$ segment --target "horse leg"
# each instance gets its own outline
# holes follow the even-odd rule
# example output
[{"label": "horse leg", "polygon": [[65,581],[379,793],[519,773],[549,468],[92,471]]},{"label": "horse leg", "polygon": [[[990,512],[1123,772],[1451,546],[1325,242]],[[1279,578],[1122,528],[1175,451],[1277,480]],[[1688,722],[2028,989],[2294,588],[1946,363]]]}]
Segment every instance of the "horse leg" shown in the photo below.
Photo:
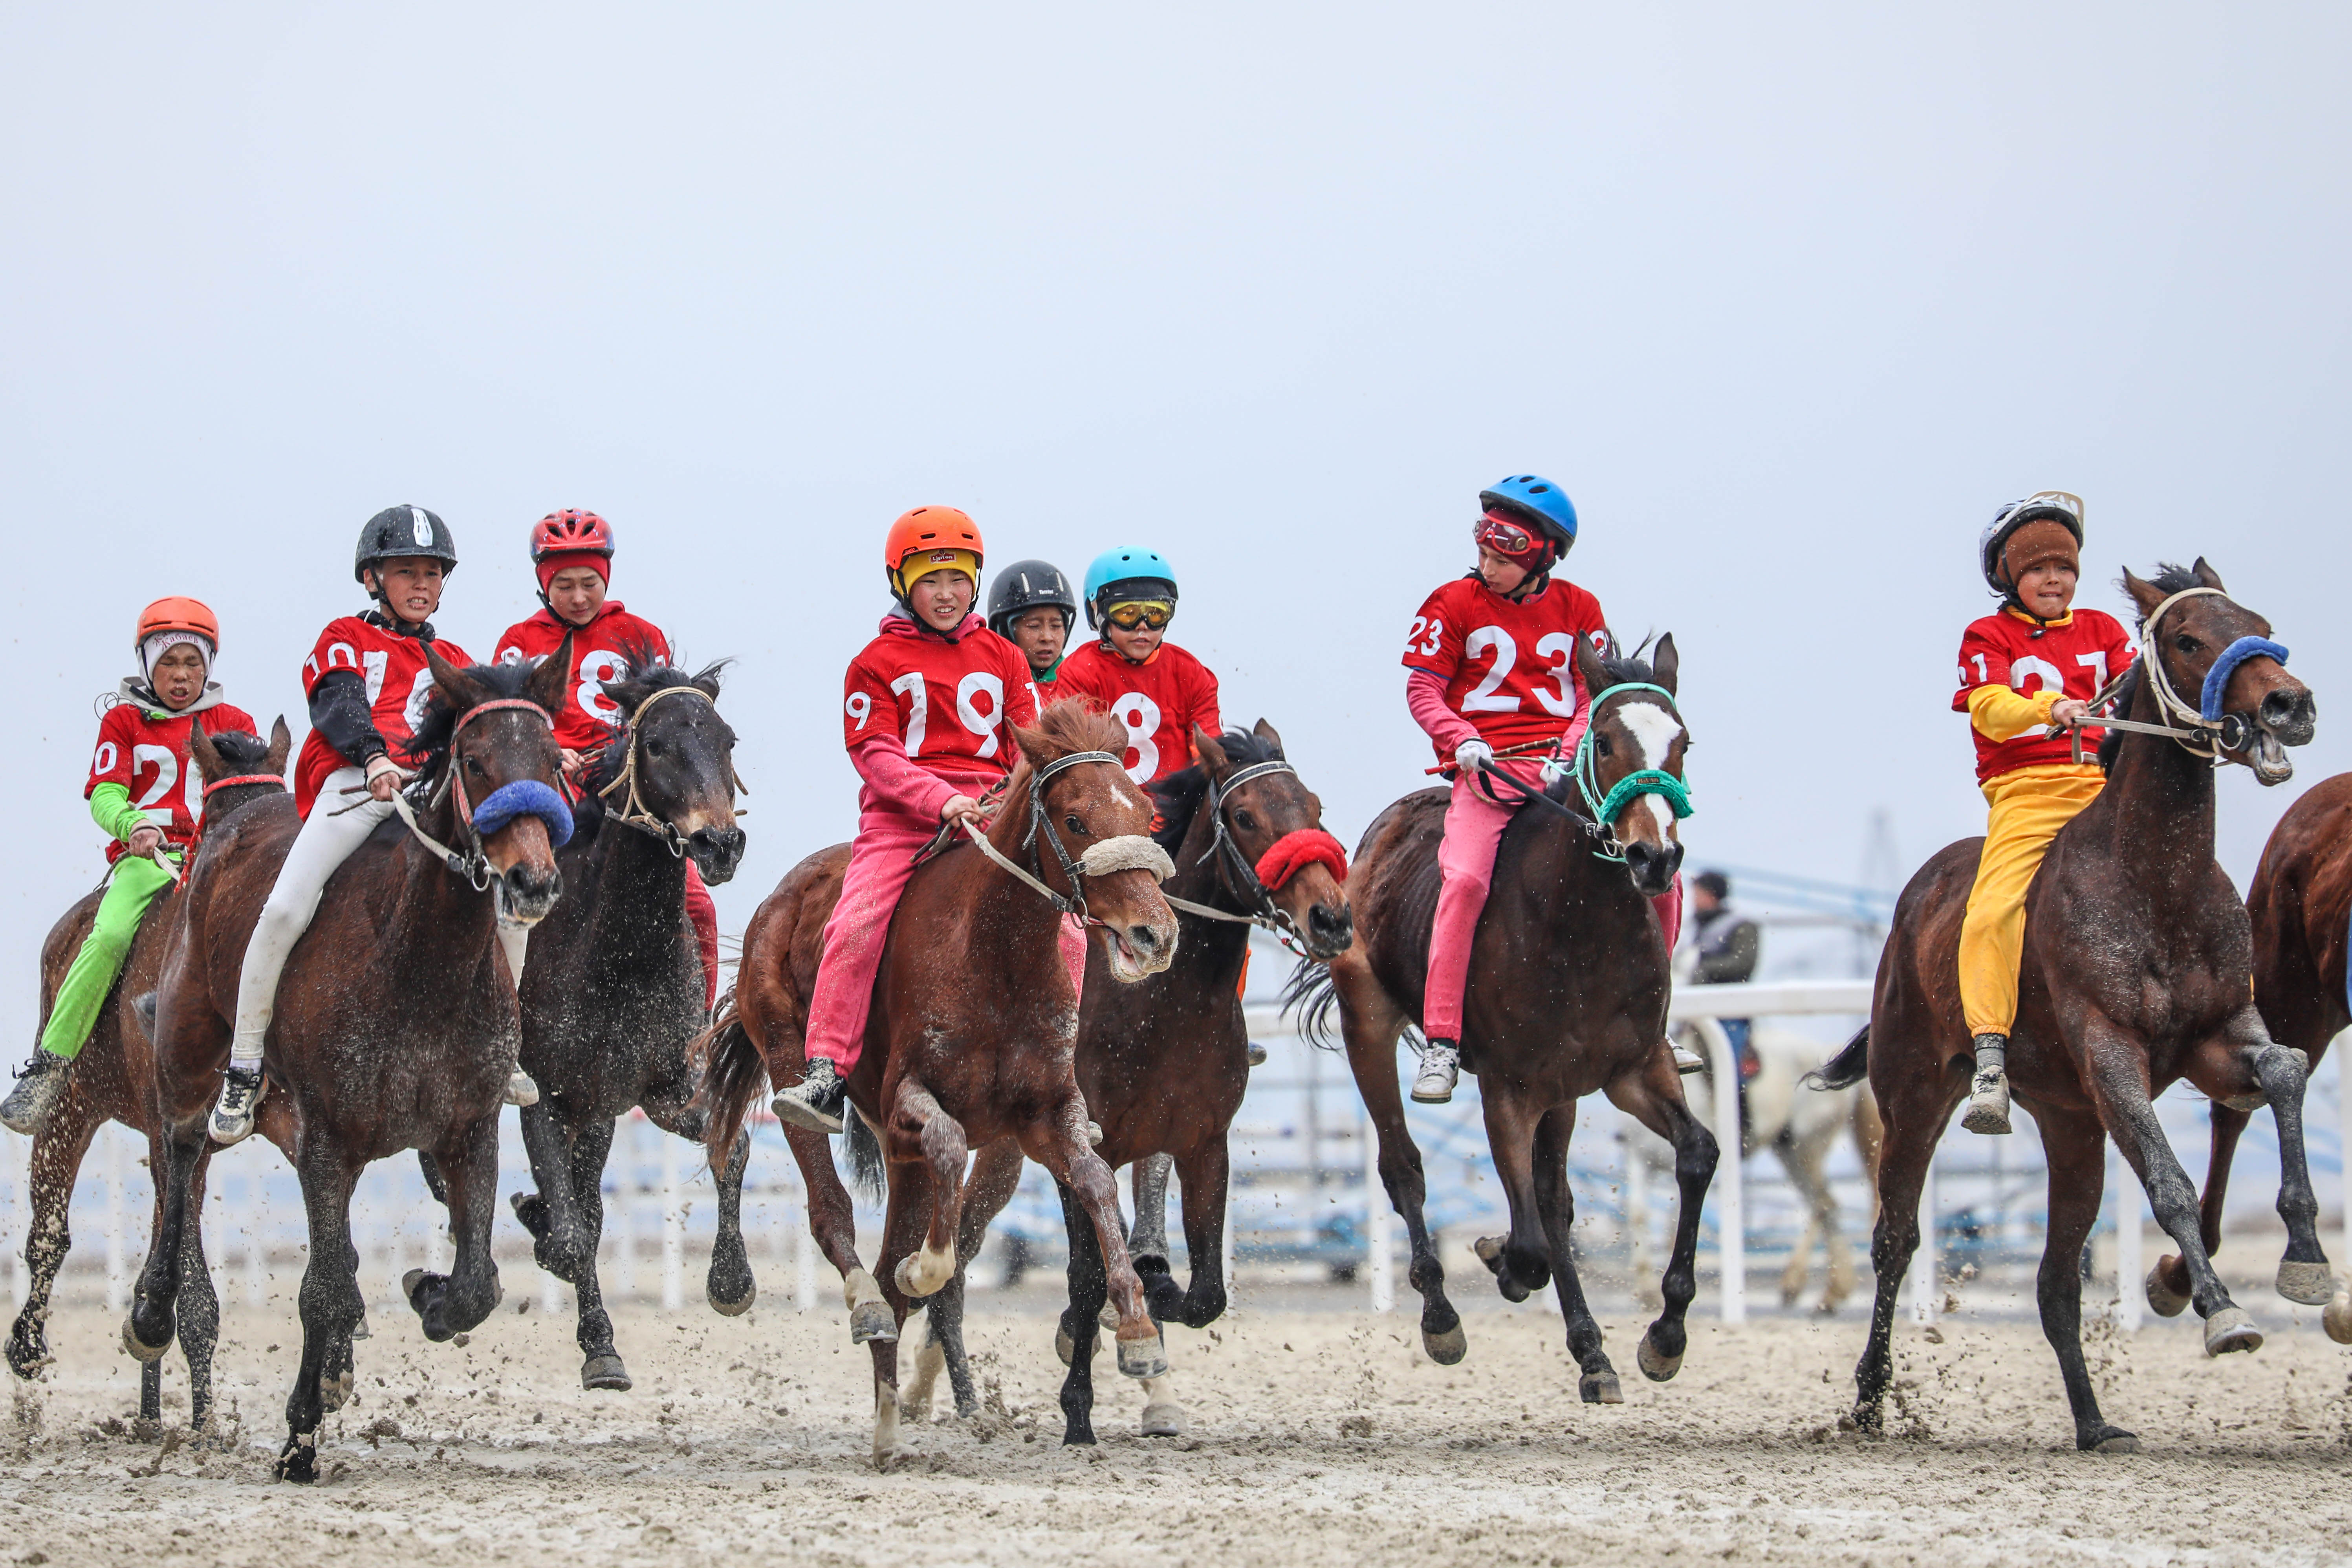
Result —
[{"label": "horse leg", "polygon": [[1073,1193],[1092,1221],[1103,1261],[1108,1300],[1118,1314],[1114,1343],[1120,1373],[1139,1379],[1163,1376],[1167,1370],[1162,1333],[1150,1313],[1142,1285],[1126,1251],[1125,1232],[1113,1173],[1087,1141],[1084,1100],[1073,1092],[1028,1131],[1032,1142],[1024,1151]]},{"label": "horse leg", "polygon": [[882,1289],[885,1308],[891,1317],[891,1333],[868,1341],[875,1377],[875,1423],[871,1453],[877,1469],[887,1469],[899,1450],[901,1407],[898,1380],[898,1339],[912,1303],[898,1279],[901,1270],[892,1264],[912,1258],[931,1224],[936,1200],[930,1190],[934,1169],[927,1161],[918,1158],[891,1165],[887,1205],[878,1260],[884,1267]]},{"label": "horse leg", "polygon": [[199,1114],[184,1123],[166,1127],[167,1168],[156,1175],[162,1196],[160,1215],[123,1331],[124,1348],[141,1362],[157,1360],[169,1348],[176,1332],[175,1308],[184,1255],[181,1230],[189,1220],[188,1203],[194,1167],[206,1152],[205,1116]]},{"label": "horse leg", "polygon": [[[87,1094],[78,1093],[70,1078],[67,1089],[31,1142],[29,1197],[31,1213],[25,1254],[29,1278],[26,1302],[16,1319],[5,1350],[10,1367],[20,1378],[31,1378],[55,1361],[45,1334],[55,1279],[71,1246],[68,1215],[72,1189],[92,1139],[103,1121]],[[160,1232],[166,1186],[155,1183],[155,1227]],[[162,1140],[151,1134],[151,1169],[163,1173],[166,1163],[156,1158]]]},{"label": "horse leg", "polygon": [[[748,1127],[739,1137],[724,1168],[712,1170],[718,1204],[716,1232],[706,1278],[706,1300],[714,1310],[724,1316],[738,1316],[749,1310],[756,1300],[757,1289],[741,1231],[741,1190],[751,1148]],[[644,1106],[647,1118],[667,1131],[691,1142],[702,1142],[707,1121],[703,1112],[689,1103],[649,1104]]]},{"label": "horse leg", "polygon": [[[2276,1125],[2280,1150],[2281,1184],[2276,1208],[2288,1231],[2288,1243],[2275,1277],[2278,1294],[2301,1305],[2326,1305],[2334,1295],[2334,1279],[2317,1234],[2318,1204],[2309,1175],[2303,1116],[2309,1068],[2305,1055],[2273,1041],[2259,1014],[2251,1003],[2231,1020],[2220,1042],[2199,1052],[2190,1068],[2191,1080],[2215,1099],[2217,1159],[2220,1154],[2218,1117],[2223,1110],[2245,1110],[2254,1095],[2269,1104]],[[2212,1222],[2200,1236],[2209,1254],[2218,1249],[2220,1204],[2210,1193],[2202,1207]],[[2224,1057],[2238,1083],[2209,1078],[2202,1069],[2218,1055]],[[2225,1186],[2229,1166],[2222,1161],[2219,1173]],[[2239,1094],[2215,1092],[2242,1088]]]},{"label": "horse leg", "polygon": [[498,1183],[498,1119],[495,1113],[477,1119],[435,1153],[447,1183],[455,1260],[452,1273],[446,1276],[412,1268],[403,1279],[404,1294],[419,1316],[425,1338],[437,1343],[478,1325],[497,1305],[501,1291],[490,1247],[491,1224]]},{"label": "horse leg", "polygon": [[[2137,1452],[2137,1437],[2105,1422],[2086,1367],[2081,1342],[2082,1251],[2098,1218],[2104,1197],[2105,1138],[2095,1115],[2078,1111],[2061,1112],[2033,1106],[2032,1113],[2042,1136],[2048,1170],[2049,1216],[2044,1253],[2037,1274],[2037,1298],[2043,1331],[2058,1359],[2074,1420],[2078,1450],[2110,1454]],[[2131,1281],[2119,1281],[2121,1289],[2131,1289]]]},{"label": "horse leg", "polygon": [[1129,1235],[1129,1254],[1139,1275],[1172,1274],[1166,1226],[1166,1194],[1173,1158],[1161,1152],[1139,1158],[1131,1166],[1131,1184],[1134,1201],[1134,1220]]},{"label": "horse leg", "polygon": [[1068,1371],[1059,1396],[1066,1419],[1065,1446],[1092,1446],[1097,1441],[1090,1422],[1094,1397],[1091,1367],[1099,1325],[1099,1315],[1107,1298],[1107,1275],[1096,1227],[1076,1194],[1068,1184],[1057,1184],[1068,1240],[1068,1305],[1061,1320],[1061,1333],[1069,1345]]},{"label": "horse leg", "polygon": [[[2252,1117],[2252,1111],[2235,1110],[2215,1099],[2209,1106],[2210,1134],[2208,1177],[2200,1201],[2200,1234],[2210,1257],[2218,1253],[2221,1241],[2221,1219],[2236,1147]],[[2187,1266],[2178,1254],[2165,1253],[2150,1269],[2146,1281],[2146,1295],[2152,1310],[2164,1318],[2177,1316],[2189,1306],[2190,1287]]]},{"label": "horse leg", "polygon": [[[1931,1075],[1924,1084],[1912,1073],[1898,1085],[1889,1082],[1889,1100],[1881,1102],[1883,1123],[1875,1184],[1878,1206],[1872,1246],[1875,1287],[1869,1333],[1856,1373],[1855,1424],[1867,1434],[1884,1433],[1884,1399],[1893,1381],[1892,1337],[1900,1295],[1911,1258],[1920,1241],[1918,1211],[1927,1174],[1937,1142],[1967,1082],[1950,1074]],[[1873,1022],[1873,1054],[1892,1053],[1892,1040]],[[1931,1058],[1925,1065],[1932,1074],[1940,1062]]]},{"label": "horse leg", "polygon": [[[219,1332],[220,1307],[204,1249],[201,1222],[184,1226],[183,1289],[178,1339],[190,1373],[190,1432],[202,1432],[208,1423],[213,1401],[212,1364]],[[191,1205],[200,1217],[205,1201],[209,1163],[209,1152],[202,1153],[191,1173]],[[160,1373],[160,1363],[151,1363],[142,1371]]]},{"label": "horse leg", "polygon": [[1687,1347],[1686,1313],[1696,1293],[1696,1258],[1704,1200],[1719,1160],[1717,1140],[1684,1101],[1680,1078],[1668,1056],[1655,1053],[1640,1067],[1612,1082],[1605,1090],[1614,1105],[1673,1145],[1678,1194],[1675,1231],[1667,1266],[1658,1283],[1661,1309],[1637,1347],[1637,1366],[1651,1381],[1666,1381],[1677,1373]]},{"label": "horse leg", "polygon": [[289,1434],[276,1463],[278,1479],[305,1483],[317,1479],[316,1436],[325,1410],[322,1384],[335,1340],[347,1339],[362,1307],[356,1279],[344,1263],[351,1247],[349,1204],[357,1172],[320,1153],[303,1161],[299,1169],[307,1217],[310,1250],[298,1297],[303,1340],[300,1362],[286,1409]]},{"label": "horse leg", "polygon": [[604,1215],[602,1180],[616,1130],[614,1121],[598,1116],[583,1128],[572,1144],[568,1167],[557,1167],[554,1181],[568,1192],[578,1247],[572,1280],[576,1308],[576,1342],[583,1356],[581,1376],[583,1389],[627,1392],[634,1384],[614,1342],[612,1323],[602,1298],[598,1259]]},{"label": "horse leg", "polygon": [[1384,1190],[1407,1229],[1410,1251],[1408,1281],[1424,1300],[1420,1322],[1424,1352],[1438,1365],[1456,1365],[1466,1354],[1466,1333],[1444,1289],[1444,1272],[1424,1220],[1426,1185],[1422,1158],[1407,1130],[1397,1068],[1397,1041],[1405,1018],[1367,970],[1335,960],[1332,969],[1340,1001],[1342,1034],[1351,1070],[1378,1142],[1378,1165]]},{"label": "horse leg", "polygon": [[912,1079],[902,1079],[888,1125],[888,1151],[894,1163],[923,1163],[929,1168],[931,1205],[919,1251],[905,1257],[886,1253],[885,1263],[896,1258],[891,1276],[899,1291],[911,1300],[929,1297],[944,1285],[958,1268],[958,1247],[962,1193],[969,1152],[961,1124],[943,1110],[929,1089]]},{"label": "horse leg", "polygon": [[1535,1208],[1545,1235],[1570,1353],[1580,1366],[1580,1396],[1586,1403],[1619,1404],[1622,1398],[1617,1376],[1604,1351],[1602,1331],[1591,1311],[1573,1263],[1574,1197],[1568,1173],[1568,1153],[1577,1112],[1573,1100],[1548,1110],[1535,1123],[1532,1154],[1532,1180]]},{"label": "horse leg", "polygon": [[1533,1171],[1533,1148],[1537,1126],[1546,1111],[1528,1105],[1515,1089],[1497,1083],[1484,1092],[1482,1103],[1493,1164],[1508,1205],[1508,1230],[1503,1237],[1477,1238],[1474,1251],[1496,1277],[1499,1293],[1507,1300],[1517,1303],[1549,1282],[1551,1268],[1549,1243],[1538,1215]]},{"label": "horse leg", "polygon": [[1822,1135],[1799,1140],[1790,1133],[1775,1143],[1776,1156],[1805,1204],[1805,1222],[1800,1243],[1782,1279],[1783,1307],[1793,1306],[1803,1293],[1817,1237],[1827,1254],[1828,1281],[1818,1311],[1832,1314],[1852,1287],[1851,1267],[1841,1271],[1837,1205],[1823,1168],[1829,1139],[1836,1131],[1834,1122]]},{"label": "horse leg", "polygon": [[823,1133],[785,1124],[782,1130],[803,1177],[811,1237],[843,1279],[845,1310],[849,1312],[853,1344],[895,1341],[899,1323],[873,1275],[864,1268],[856,1251],[854,1205],[834,1163],[831,1138]]},{"label": "horse leg", "polygon": [[[581,1265],[580,1227],[572,1176],[575,1131],[559,1118],[554,1097],[546,1096],[520,1112],[520,1130],[536,1191],[513,1193],[509,1199],[513,1214],[533,1239],[533,1259],[541,1268],[561,1281],[577,1286]],[[420,1152],[420,1158],[436,1178],[441,1174],[430,1155]],[[435,1194],[446,1205],[446,1183],[443,1179]]]}]

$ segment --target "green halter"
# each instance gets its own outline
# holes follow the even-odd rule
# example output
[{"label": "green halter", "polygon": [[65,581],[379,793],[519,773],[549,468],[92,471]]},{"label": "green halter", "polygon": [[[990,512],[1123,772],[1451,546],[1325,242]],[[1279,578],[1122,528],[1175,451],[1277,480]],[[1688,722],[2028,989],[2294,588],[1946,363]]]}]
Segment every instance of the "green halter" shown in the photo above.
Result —
[{"label": "green halter", "polygon": [[[1603,795],[1598,789],[1593,751],[1594,728],[1602,702],[1621,693],[1649,690],[1663,697],[1670,712],[1680,718],[1675,694],[1657,684],[1627,681],[1606,689],[1591,698],[1589,710],[1591,719],[1579,742],[1570,769],[1578,788],[1601,829],[1606,834],[1624,807],[1636,796],[1654,794],[1665,799],[1677,821],[1694,815],[1687,784],[1675,775],[1660,769],[1639,769],[1621,779]],[[1612,837],[1603,839],[1603,847],[1593,853],[1604,859],[1622,862],[1625,855]]]}]

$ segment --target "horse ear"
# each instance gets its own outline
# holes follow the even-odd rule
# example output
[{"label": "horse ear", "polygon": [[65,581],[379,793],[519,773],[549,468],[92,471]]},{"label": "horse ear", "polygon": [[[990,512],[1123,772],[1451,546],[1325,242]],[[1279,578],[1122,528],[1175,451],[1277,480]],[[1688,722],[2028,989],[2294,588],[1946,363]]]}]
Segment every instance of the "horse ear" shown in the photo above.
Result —
[{"label": "horse ear", "polygon": [[425,647],[426,659],[436,688],[446,695],[448,700],[461,710],[477,706],[488,699],[485,689],[472,676],[443,657],[436,644],[428,643]]},{"label": "horse ear", "polygon": [[188,733],[189,750],[199,772],[205,779],[216,779],[229,775],[200,720],[191,723]]},{"label": "horse ear", "polygon": [[568,629],[558,648],[533,669],[524,687],[523,695],[554,715],[562,711],[572,664],[572,653],[575,632]]},{"label": "horse ear", "polygon": [[280,776],[284,774],[292,747],[290,731],[282,713],[274,721],[269,739],[269,746],[265,760],[265,771]]},{"label": "horse ear", "polygon": [[1274,755],[1278,758],[1284,756],[1284,747],[1279,734],[1268,721],[1262,718],[1254,725],[1252,732],[1270,748]]},{"label": "horse ear", "polygon": [[1652,657],[1654,682],[1677,697],[1678,655],[1671,632],[1661,636],[1654,649]]},{"label": "horse ear", "polygon": [[2161,589],[2139,577],[2127,567],[2124,569],[2123,584],[2126,592],[2135,603],[2143,620],[2158,607],[2167,596]]},{"label": "horse ear", "polygon": [[1064,749],[1040,728],[1013,724],[1013,731],[1014,741],[1024,757],[1033,768],[1042,767],[1064,754]]},{"label": "horse ear", "polygon": [[1219,737],[1202,726],[1195,725],[1192,733],[1192,742],[1195,752],[1202,763],[1213,773],[1222,773],[1230,770],[1231,763]]},{"label": "horse ear", "polygon": [[2195,562],[2192,570],[2200,584],[2226,593],[2225,586],[2218,574],[2200,554]]},{"label": "horse ear", "polygon": [[704,669],[691,677],[691,683],[715,703],[720,695],[721,673],[729,660],[722,659],[707,666]]},{"label": "horse ear", "polygon": [[1585,686],[1588,698],[1597,695],[1610,684],[1610,679],[1598,653],[1588,637],[1580,635],[1574,637],[1574,650],[1577,670]]}]

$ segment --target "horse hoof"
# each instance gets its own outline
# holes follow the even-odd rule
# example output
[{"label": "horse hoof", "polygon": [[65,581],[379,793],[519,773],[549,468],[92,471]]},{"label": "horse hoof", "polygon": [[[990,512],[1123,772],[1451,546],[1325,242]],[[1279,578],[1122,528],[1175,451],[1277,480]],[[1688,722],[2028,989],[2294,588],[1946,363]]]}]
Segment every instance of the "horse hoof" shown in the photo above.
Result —
[{"label": "horse hoof", "polygon": [[898,1326],[894,1312],[886,1301],[876,1300],[856,1304],[851,1312],[852,1344],[863,1344],[874,1342],[895,1342],[898,1337]]},{"label": "horse hoof", "polygon": [[2175,1255],[2166,1254],[2147,1273],[2145,1282],[2146,1298],[2152,1310],[2161,1317],[2169,1318],[2179,1316],[2190,1303],[2190,1296],[2172,1291],[2166,1280],[2167,1269],[2177,1262]]},{"label": "horse hoof", "polygon": [[1156,1334],[1151,1340],[1116,1341],[1118,1368],[1122,1374],[1131,1378],[1154,1378],[1167,1375],[1169,1369],[1163,1337]]},{"label": "horse hoof", "polygon": [[2293,1302],[2303,1305],[2326,1306],[2334,1299],[2335,1280],[2331,1268],[2325,1262],[2300,1262],[2282,1261],[2277,1271],[2276,1289],[2279,1295]]},{"label": "horse hoof", "polygon": [[1466,1332],[1458,1321],[1453,1328],[1441,1333],[1423,1329],[1423,1351],[1435,1364],[1450,1366],[1459,1363],[1466,1354]]},{"label": "horse hoof", "polygon": [[11,1371],[21,1379],[32,1380],[44,1369],[55,1363],[55,1356],[43,1339],[30,1338],[20,1334],[11,1337],[6,1345],[6,1356]]},{"label": "horse hoof", "polygon": [[2228,1109],[2244,1114],[2251,1114],[2263,1109],[2268,1104],[2266,1094],[2259,1089],[2247,1094],[2225,1098],[2220,1102]]},{"label": "horse hoof", "polygon": [[1479,1237],[1473,1243],[1474,1254],[1492,1271],[1499,1276],[1502,1270],[1503,1249],[1508,1237]]},{"label": "horse hoof", "polygon": [[1187,1416],[1182,1405],[1171,1401],[1159,1401],[1147,1404],[1142,1414],[1139,1430],[1141,1436],[1149,1437],[1181,1436],[1186,1429]]},{"label": "horse hoof", "polygon": [[416,1307],[416,1299],[420,1284],[425,1277],[425,1272],[422,1268],[407,1269],[402,1278],[402,1292],[413,1308]]},{"label": "horse hoof", "polygon": [[954,1267],[952,1254],[937,1258],[926,1249],[904,1257],[894,1270],[894,1279],[904,1295],[916,1300],[927,1299],[944,1287],[953,1276]]},{"label": "horse hoof", "polygon": [[625,1393],[633,1388],[633,1381],[627,1373],[623,1360],[615,1353],[592,1354],[584,1359],[582,1374],[582,1384],[584,1389]]},{"label": "horse hoof", "polygon": [[1055,1349],[1058,1359],[1066,1369],[1073,1364],[1075,1351],[1074,1342],[1067,1331],[1057,1327],[1055,1338]]},{"label": "horse hoof", "polygon": [[2329,1338],[2338,1343],[2352,1344],[2352,1291],[2339,1290],[2332,1299],[2323,1313],[2323,1326]]},{"label": "horse hoof", "polygon": [[1655,1350],[1649,1333],[1645,1332],[1637,1347],[1636,1357],[1638,1369],[1650,1381],[1662,1383],[1669,1381],[1678,1373],[1684,1359],[1682,1354],[1668,1356]]},{"label": "horse hoof", "polygon": [[127,1314],[122,1330],[122,1341],[125,1351],[140,1363],[151,1363],[160,1360],[170,1348],[171,1336],[167,1336],[163,1343],[151,1346],[142,1342],[136,1330],[134,1318]]},{"label": "horse hoof", "polygon": [[2117,1429],[2109,1428],[2105,1433],[2087,1447],[2085,1451],[2105,1455],[2133,1455],[2140,1452],[2140,1446],[2136,1435]]},{"label": "horse hoof", "polygon": [[706,1290],[709,1304],[714,1310],[723,1316],[733,1317],[743,1315],[754,1305],[758,1294],[755,1282],[740,1299],[731,1300],[722,1299],[716,1291]]},{"label": "horse hoof", "polygon": [[1622,1405],[1623,1399],[1619,1379],[1612,1370],[1581,1374],[1579,1383],[1580,1397],[1584,1404]]},{"label": "horse hoof", "polygon": [[2232,1306],[2221,1309],[2206,1321],[2204,1348],[2210,1357],[2237,1352],[2252,1352],[2261,1348],[2264,1339],[2248,1313],[2242,1309]]},{"label": "horse hoof", "polygon": [[351,1338],[355,1342],[372,1339],[372,1332],[368,1320],[363,1310],[352,1330]]},{"label": "horse hoof", "polygon": [[315,1481],[317,1473],[315,1442],[296,1436],[289,1438],[278,1459],[275,1468],[277,1478],[283,1480],[306,1484]]}]

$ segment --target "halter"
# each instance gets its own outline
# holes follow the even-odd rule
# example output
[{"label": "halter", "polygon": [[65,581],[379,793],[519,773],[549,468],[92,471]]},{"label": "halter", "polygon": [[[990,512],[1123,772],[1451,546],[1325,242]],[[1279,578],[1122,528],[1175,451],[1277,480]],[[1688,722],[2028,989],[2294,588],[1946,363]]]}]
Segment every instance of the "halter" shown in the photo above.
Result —
[{"label": "halter", "polygon": [[[2229,680],[2240,667],[2255,657],[2269,657],[2284,666],[2289,650],[2270,639],[2250,636],[2238,638],[2221,653],[2204,679],[2197,706],[2186,702],[2172,685],[2156,638],[2163,616],[2180,601],[2196,596],[2227,596],[2221,589],[2200,585],[2174,593],[2159,603],[2140,624],[2137,661],[2114,678],[2090,701],[2094,710],[2114,700],[2135,669],[2144,669],[2158,703],[2160,723],[2153,724],[2116,718],[2096,721],[2102,728],[2171,738],[2193,755],[2208,759],[2216,770],[2227,762],[2226,752],[2243,749],[2253,738],[2255,721],[2247,714],[2224,713],[2221,709]],[[2080,727],[2075,727],[2075,760],[2080,762]]]},{"label": "halter", "polygon": [[[1634,797],[1652,794],[1665,799],[1677,821],[1694,815],[1686,782],[1661,769],[1638,769],[1622,777],[1603,795],[1599,788],[1594,737],[1601,706],[1617,694],[1645,691],[1664,697],[1668,711],[1680,721],[1675,694],[1661,686],[1645,682],[1624,682],[1606,688],[1590,700],[1591,720],[1580,740],[1569,770],[1597,825],[1601,847],[1592,853],[1604,860],[1621,863],[1625,859],[1624,847],[1616,841],[1612,825]],[[1545,764],[1548,776],[1558,766],[1556,762]]]},{"label": "halter", "polygon": [[[966,819],[962,829],[987,858],[1049,900],[1061,913],[1076,915],[1083,923],[1102,924],[1087,912],[1083,889],[1086,875],[1104,876],[1129,869],[1146,869],[1163,882],[1174,870],[1166,851],[1147,837],[1126,834],[1098,840],[1074,860],[1056,829],[1048,820],[1044,797],[1045,785],[1054,777],[1081,764],[1106,763],[1125,772],[1120,758],[1108,752],[1089,751],[1070,753],[1033,770],[1029,779],[1029,826],[1022,843],[1034,874],[997,850],[983,830]],[[1073,891],[1067,896],[1057,893],[1042,879],[1043,865],[1036,847],[1041,826]]]},{"label": "halter", "polygon": [[1274,933],[1286,948],[1303,958],[1306,954],[1297,943],[1305,940],[1289,915],[1273,901],[1272,892],[1230,834],[1223,804],[1244,784],[1275,774],[1296,774],[1296,769],[1285,761],[1276,760],[1251,764],[1228,775],[1222,784],[1212,782],[1207,801],[1214,835],[1207,856],[1216,863],[1221,879],[1240,879],[1238,889],[1228,879],[1227,889],[1255,907],[1249,912],[1239,914],[1162,894],[1172,908],[1205,919],[1255,926]]},{"label": "halter", "polygon": [[[463,852],[439,842],[423,828],[405,792],[395,792],[391,804],[415,837],[478,892],[488,889],[492,873],[476,824],[476,810],[468,799],[457,764],[457,745],[466,727],[483,714],[503,710],[527,710],[535,714],[552,730],[554,721],[539,703],[524,699],[508,698],[487,701],[464,711],[453,727],[448,745],[446,771],[431,801],[436,805],[454,789],[458,818],[473,843]],[[560,837],[553,832],[560,819],[545,815],[549,803],[520,786],[539,783],[523,779],[502,786],[481,803],[486,809],[514,804],[499,826],[515,815],[541,815],[550,826],[551,838],[558,845],[570,837],[569,809],[560,820],[563,830]],[[557,809],[562,808],[562,799],[547,785],[538,784]]]},{"label": "halter", "polygon": [[[656,838],[667,846],[675,859],[687,854],[687,840],[668,820],[654,815],[643,803],[638,782],[638,761],[641,728],[646,712],[658,700],[672,695],[689,693],[715,709],[715,699],[691,684],[657,689],[636,706],[627,727],[624,764],[620,773],[597,795],[599,799],[607,798],[625,784],[628,791],[624,810],[610,814],[615,821]],[[751,793],[730,761],[730,776],[733,788],[742,794]],[[747,807],[736,814],[748,814]]]}]

